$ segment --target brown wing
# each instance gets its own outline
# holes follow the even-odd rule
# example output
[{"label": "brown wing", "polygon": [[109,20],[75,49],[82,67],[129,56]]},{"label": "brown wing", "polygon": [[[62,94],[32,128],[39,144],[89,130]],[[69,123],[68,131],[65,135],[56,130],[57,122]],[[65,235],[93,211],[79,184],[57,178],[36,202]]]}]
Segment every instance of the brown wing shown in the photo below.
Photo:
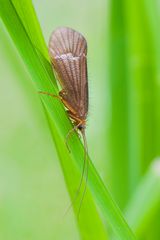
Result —
[{"label": "brown wing", "polygon": [[78,113],[78,117],[85,119],[87,115],[88,109],[88,90],[87,67],[87,61],[86,57],[87,53],[87,44],[85,38],[78,32],[72,29],[63,27],[65,28],[59,28],[52,33],[49,43],[49,54],[54,68],[58,75],[58,79],[60,83],[62,88],[66,94],[64,98],[71,107]]}]

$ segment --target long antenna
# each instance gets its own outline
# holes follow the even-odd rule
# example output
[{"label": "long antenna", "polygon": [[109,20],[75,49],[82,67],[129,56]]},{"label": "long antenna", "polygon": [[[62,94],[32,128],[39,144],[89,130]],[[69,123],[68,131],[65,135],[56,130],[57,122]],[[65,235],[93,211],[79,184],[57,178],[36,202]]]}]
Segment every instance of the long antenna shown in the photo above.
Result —
[{"label": "long antenna", "polygon": [[87,160],[88,150],[87,142],[86,139],[85,130],[84,127],[81,131],[82,137],[83,137],[84,147],[84,165],[86,161],[86,174],[85,185],[82,197],[80,203],[80,205],[78,211],[78,219],[79,217],[80,211],[82,206],[82,202],[83,202],[87,187],[88,173],[89,165],[89,161]]},{"label": "long antenna", "polygon": [[[64,215],[68,214],[67,213],[74,204],[80,192],[80,191],[83,181],[84,174],[85,172],[86,161],[87,151],[88,153],[87,149],[87,145],[86,141],[85,132],[84,133],[81,129],[82,138],[83,136],[84,148],[84,159],[82,173],[80,181],[79,186],[74,197],[72,201],[65,212]],[[67,143],[68,137],[71,133],[73,131],[77,128],[75,127],[69,131],[69,134],[67,134],[66,141]],[[82,199],[81,200],[80,207],[78,211],[78,216],[79,214],[82,202],[83,199]],[[87,169],[87,171],[88,173],[88,167],[87,167],[86,171]],[[86,185],[85,183],[85,187],[86,189]],[[82,198],[84,198],[84,196],[82,196]],[[84,195],[84,191],[83,194]],[[68,149],[68,146],[67,147]],[[89,175],[87,174],[89,173],[86,174]]]}]

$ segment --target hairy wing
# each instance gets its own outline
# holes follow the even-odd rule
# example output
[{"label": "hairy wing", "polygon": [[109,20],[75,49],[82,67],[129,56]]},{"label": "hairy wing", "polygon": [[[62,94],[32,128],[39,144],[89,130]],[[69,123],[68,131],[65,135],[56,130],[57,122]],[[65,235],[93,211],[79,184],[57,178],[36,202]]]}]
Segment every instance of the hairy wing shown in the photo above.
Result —
[{"label": "hairy wing", "polygon": [[87,51],[87,44],[85,38],[79,33],[69,28],[59,28],[52,33],[49,44],[49,52],[54,68],[58,75],[58,79],[62,87],[66,94],[65,99],[70,106],[78,113],[79,117],[86,117],[88,110],[88,90],[87,67],[87,61],[86,57]]}]

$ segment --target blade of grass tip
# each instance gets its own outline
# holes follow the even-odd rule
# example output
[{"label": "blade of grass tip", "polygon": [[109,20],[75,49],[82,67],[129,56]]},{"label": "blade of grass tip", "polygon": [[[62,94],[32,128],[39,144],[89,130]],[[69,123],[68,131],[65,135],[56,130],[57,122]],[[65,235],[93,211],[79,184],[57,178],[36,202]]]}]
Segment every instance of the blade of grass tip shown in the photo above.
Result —
[{"label": "blade of grass tip", "polygon": [[130,192],[132,193],[139,181],[141,176],[146,170],[151,161],[155,156],[155,110],[155,69],[154,46],[152,33],[150,23],[151,23],[145,8],[144,3],[145,1],[134,0],[130,1],[125,0],[126,23],[128,38],[128,47],[127,51],[128,55],[129,73],[128,80],[129,102],[128,110],[129,118],[129,162]]},{"label": "blade of grass tip", "polygon": [[128,119],[127,112],[128,108],[127,73],[127,68],[126,45],[126,26],[124,12],[124,0],[114,0],[110,2],[110,12],[109,23],[110,21],[109,35],[108,33],[110,39],[109,44],[109,69],[110,75],[109,79],[110,83],[111,101],[111,121],[109,130],[110,154],[109,171],[111,182],[111,189],[116,200],[120,207],[123,209],[127,201],[129,189],[128,188]]},{"label": "blade of grass tip", "polygon": [[[15,43],[23,59],[26,64],[34,82],[35,82],[36,88],[45,90],[49,92],[51,91],[57,93],[55,88],[52,80],[53,76],[50,76],[42,62],[39,58],[36,50],[32,44],[26,33],[24,28],[13,6],[9,0],[1,1],[1,5],[0,12],[3,20]],[[134,235],[128,226],[121,213],[119,209],[113,201],[110,195],[92,164],[90,162],[90,169],[88,181],[90,189],[98,206],[101,211],[101,213],[108,223],[109,223],[119,239],[135,239]],[[58,134],[64,141],[66,134],[71,127],[70,122],[66,116],[64,109],[60,103],[51,99],[46,96],[40,96],[50,117],[53,122]],[[71,141],[71,149],[73,157],[70,157],[69,161],[73,161],[80,172],[82,166],[84,154],[84,150],[82,145],[79,139],[75,133]],[[59,152],[61,152],[61,146],[59,146]],[[9,13],[10,18],[7,17]]]},{"label": "blade of grass tip", "polygon": [[129,203],[126,209],[126,218],[132,227],[135,232],[137,237],[140,238],[147,234],[149,229],[153,228],[151,223],[152,223],[156,213],[159,209],[160,199],[160,158],[154,160],[149,169],[145,175],[142,179],[136,190]]}]

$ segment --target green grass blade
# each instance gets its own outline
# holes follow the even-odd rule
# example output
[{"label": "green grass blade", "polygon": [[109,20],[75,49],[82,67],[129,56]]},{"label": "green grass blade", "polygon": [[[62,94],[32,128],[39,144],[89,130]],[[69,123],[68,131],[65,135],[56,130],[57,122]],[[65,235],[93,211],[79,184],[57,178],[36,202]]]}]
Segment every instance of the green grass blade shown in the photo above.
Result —
[{"label": "green grass blade", "polygon": [[[156,139],[155,143],[156,155],[154,156],[160,156],[160,146],[159,142],[160,136],[160,113],[159,109],[160,103],[160,57],[160,39],[159,26],[160,20],[159,3],[156,1],[146,0],[145,3],[146,11],[149,18],[153,36],[153,40],[155,44],[154,53],[156,59],[155,66],[156,81],[155,90],[155,121],[156,121],[155,125],[156,133]],[[150,233],[145,237],[148,239],[158,239],[160,235],[159,220],[160,212],[160,208],[159,208],[156,214],[158,216],[156,216],[152,225]]]},{"label": "green grass blade", "polygon": [[[107,239],[107,237],[106,232],[102,224],[102,222],[99,216],[98,215],[97,211],[91,197],[88,196],[88,193],[86,196],[86,200],[88,204],[84,211],[82,207],[82,209],[79,222],[78,223],[79,228],[83,239],[89,239],[89,236],[96,240],[99,235],[102,239]],[[65,180],[67,178],[67,174],[65,173],[68,173],[69,182],[67,182],[73,197],[77,186],[78,186],[80,177],[80,173],[78,172],[77,174],[76,170],[75,166],[71,167],[72,165],[72,160],[70,164],[67,164],[71,161],[67,160],[68,158],[63,156],[67,156],[62,151],[62,147],[61,143],[59,143],[61,147],[62,156],[65,171],[64,172],[65,176]],[[26,50],[26,54],[28,50],[29,52],[29,56],[33,50],[33,55],[36,56],[38,60],[40,65],[42,65],[42,66],[44,73],[40,78],[43,80],[44,75],[50,76],[52,77],[48,79],[50,85],[54,80],[52,71],[50,71],[50,65],[49,63],[44,57],[37,49],[34,52],[34,47],[32,44],[28,44]],[[31,60],[37,65],[37,61],[36,60],[35,61],[33,56],[32,56]],[[75,205],[77,210],[78,206],[79,208],[79,201],[77,205]],[[53,86],[50,89],[51,92],[54,89]],[[22,41],[24,45],[24,50],[25,48],[25,43],[26,42]],[[36,73],[36,68],[39,73],[41,73],[39,72],[37,67],[35,67],[35,71]],[[90,215],[91,213],[93,217],[91,220]],[[63,144],[65,148],[67,148],[66,147],[63,140]],[[93,225],[97,226],[96,229],[92,227],[94,226]],[[49,100],[53,102],[53,98]],[[69,171],[70,167],[73,171]],[[58,135],[55,136],[58,138]],[[42,84],[42,88],[43,90],[43,86]]]},{"label": "green grass blade", "polygon": [[139,238],[146,234],[148,232],[147,229],[151,229],[152,224],[151,224],[154,218],[156,213],[159,209],[160,199],[160,160],[158,159],[151,164],[151,166],[146,174],[142,179],[126,210],[126,217],[128,221],[134,230],[136,234]]},{"label": "green grass blade", "polygon": [[[109,136],[110,148],[110,160],[109,164],[110,170],[111,186],[114,196],[120,207],[124,207],[127,201],[129,189],[128,191],[128,114],[127,109],[128,111],[127,75],[127,68],[126,45],[126,31],[124,11],[124,4],[123,0],[114,0],[110,2],[110,3],[109,32],[109,75],[110,73],[109,79],[111,99],[111,121],[109,130],[110,132]],[[116,187],[118,182],[118,188]]]},{"label": "green grass blade", "polygon": [[[40,26],[38,21],[37,20],[36,14],[32,4],[32,1],[30,0],[23,0],[19,1],[15,0],[12,0],[12,2],[23,24],[25,28],[25,29],[29,36],[32,42],[45,57],[46,58],[49,60],[48,55],[48,51],[44,40]],[[26,10],[27,12],[29,14],[26,14]],[[30,26],[31,24],[32,26],[32,27]]]},{"label": "green grass blade", "polygon": [[[96,240],[97,238],[104,239],[108,239],[106,231],[103,229],[102,224],[94,204],[94,202],[89,191],[87,191],[84,199],[79,218],[77,224],[78,224],[81,231],[82,240],[83,239],[91,239]],[[65,177],[66,185],[67,188],[71,196],[71,199],[74,199],[75,195],[75,191],[73,191],[77,189],[77,182],[78,184],[80,178],[80,174],[75,165],[73,161],[70,161],[71,157],[66,148],[64,141],[56,131],[56,129],[53,124],[52,118],[46,110],[45,106],[44,105],[44,110],[47,117],[50,128],[58,154],[63,171]],[[75,212],[76,215],[79,210],[79,206],[80,202],[79,200],[77,205],[77,202],[73,205]],[[83,194],[81,189],[80,193]],[[95,229],[93,229],[93,226],[95,226]],[[83,186],[84,188],[84,183]]]},{"label": "green grass blade", "polygon": [[154,43],[151,28],[151,22],[148,14],[145,7],[145,1],[126,1],[126,25],[128,37],[128,43],[127,48],[129,73],[128,80],[129,102],[128,112],[129,116],[129,140],[130,166],[129,170],[130,174],[130,187],[131,193],[138,183],[142,174],[146,171],[150,163],[155,156],[155,141],[156,137],[155,122],[155,75],[156,74],[155,69]]},{"label": "green grass blade", "polygon": [[[43,90],[49,92],[57,93],[57,89],[55,81],[53,76],[50,71],[51,67],[49,66],[47,61],[38,49],[37,50],[28,36],[22,23],[18,16],[13,4],[8,0],[1,0],[1,5],[0,12],[3,20],[24,61],[25,62],[35,84],[37,90]],[[68,131],[71,127],[71,124],[67,117],[63,107],[59,102],[60,101],[55,101],[47,96],[41,96],[42,101],[51,123],[56,134],[56,138],[54,138],[54,141],[59,140],[56,144],[57,150],[61,158],[61,162],[65,161],[65,165],[63,165],[63,171],[69,171],[69,163],[75,167],[71,169],[74,171],[80,171],[83,161],[84,155],[84,151],[83,147],[75,133],[73,137],[70,142],[71,154],[68,153],[65,144],[64,140],[66,135]],[[102,215],[111,226],[113,230],[117,235],[118,239],[136,239],[125,221],[122,216],[120,211],[116,205],[113,201],[109,193],[105,187],[98,174],[92,164],[90,162],[90,169],[88,181],[88,185],[94,197],[94,200],[98,206],[101,211]],[[73,185],[67,184],[68,188],[73,192]],[[73,183],[75,179],[71,178],[70,182]],[[89,198],[85,200],[88,200],[88,204],[90,204]],[[93,215],[91,213],[89,217]],[[90,221],[93,221],[92,217]],[[93,220],[96,222],[96,219]],[[8,19],[8,15],[10,16]],[[72,177],[71,173],[70,177]]]}]

